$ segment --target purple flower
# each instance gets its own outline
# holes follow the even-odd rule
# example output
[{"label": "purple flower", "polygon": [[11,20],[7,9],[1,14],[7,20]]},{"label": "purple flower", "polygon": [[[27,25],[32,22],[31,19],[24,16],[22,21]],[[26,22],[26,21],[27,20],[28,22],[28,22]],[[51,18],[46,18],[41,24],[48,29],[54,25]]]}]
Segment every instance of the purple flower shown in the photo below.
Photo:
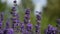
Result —
[{"label": "purple flower", "polygon": [[12,11],[11,14],[14,15],[16,14],[16,7],[14,7],[16,6],[12,7]]},{"label": "purple flower", "polygon": [[3,30],[1,28],[0,30],[0,34],[3,34]]},{"label": "purple flower", "polygon": [[12,20],[13,23],[20,23],[20,21],[18,20]]},{"label": "purple flower", "polygon": [[33,30],[32,29],[32,24],[30,23],[28,23],[26,29],[29,31]]},{"label": "purple flower", "polygon": [[17,27],[18,26],[21,25],[19,23],[15,23]]},{"label": "purple flower", "polygon": [[17,23],[18,22],[19,24],[19,19],[17,17],[13,17],[12,20],[13,23]]},{"label": "purple flower", "polygon": [[13,2],[15,7],[16,5],[17,7],[17,1],[15,0]]},{"label": "purple flower", "polygon": [[16,13],[13,13],[12,16],[17,18],[18,20],[19,17],[20,16]]},{"label": "purple flower", "polygon": [[14,30],[11,28],[6,29],[4,30],[4,34],[14,34]]},{"label": "purple flower", "polygon": [[25,15],[26,14],[30,14],[30,9],[26,9]]},{"label": "purple flower", "polygon": [[43,12],[39,12],[40,16],[42,13]]},{"label": "purple flower", "polygon": [[30,9],[26,9],[24,20],[24,24],[25,24],[29,23],[30,15]]},{"label": "purple flower", "polygon": [[37,25],[40,25],[41,21],[39,20],[37,20]]},{"label": "purple flower", "polygon": [[17,24],[14,23],[20,23],[19,18],[18,20],[19,17],[17,13],[16,13],[14,14],[13,15],[12,19],[13,25],[12,26],[14,29]]},{"label": "purple flower", "polygon": [[7,34],[8,29],[5,28],[3,31],[3,34]]},{"label": "purple flower", "polygon": [[46,34],[58,34],[56,32],[56,28],[49,24],[46,32],[48,33]]},{"label": "purple flower", "polygon": [[14,7],[16,6],[12,7],[12,11],[16,11],[16,7]]},{"label": "purple flower", "polygon": [[24,30],[24,23],[20,23],[20,31],[23,32]]},{"label": "purple flower", "polygon": [[15,15],[16,13],[16,11],[11,12],[12,15]]},{"label": "purple flower", "polygon": [[6,23],[6,26],[9,26],[9,23]]},{"label": "purple flower", "polygon": [[15,3],[18,1],[14,0],[14,4]]},{"label": "purple flower", "polygon": [[21,25],[21,30],[25,29],[24,28],[24,24]]},{"label": "purple flower", "polygon": [[0,29],[2,26],[2,22],[0,18]]},{"label": "purple flower", "polygon": [[2,23],[0,23],[0,30],[2,27]]},{"label": "purple flower", "polygon": [[14,28],[14,23],[12,23],[12,28]]},{"label": "purple flower", "polygon": [[11,20],[7,19],[6,24],[6,28],[4,30],[4,34],[13,34],[13,30],[14,29],[10,28],[10,21]]},{"label": "purple flower", "polygon": [[16,17],[12,17],[12,20],[17,20],[17,18]]},{"label": "purple flower", "polygon": [[16,12],[15,11],[10,13],[13,15],[16,15]]},{"label": "purple flower", "polygon": [[40,25],[37,24],[35,27],[35,32],[39,32],[40,30]]},{"label": "purple flower", "polygon": [[15,16],[17,18],[19,18],[19,15],[17,13],[12,16]]},{"label": "purple flower", "polygon": [[20,23],[20,21],[18,20],[16,20],[16,23]]},{"label": "purple flower", "polygon": [[20,24],[19,25],[20,21],[16,19],[17,20],[13,20],[12,19],[13,23],[12,27],[14,28],[17,28],[18,30],[17,26],[18,27]]},{"label": "purple flower", "polygon": [[2,23],[1,18],[0,19],[0,23]]},{"label": "purple flower", "polygon": [[10,21],[11,20],[7,19],[6,24],[6,28],[10,28]]},{"label": "purple flower", "polygon": [[52,29],[52,25],[49,24],[48,26],[48,30],[51,30]]},{"label": "purple flower", "polygon": [[30,15],[26,14],[25,17],[26,19],[30,19]]},{"label": "purple flower", "polygon": [[41,20],[41,16],[40,15],[36,15],[37,20]]},{"label": "purple flower", "polygon": [[0,14],[1,21],[3,21],[4,15],[4,13],[2,11]]},{"label": "purple flower", "polygon": [[15,23],[12,24],[13,26],[12,25],[13,29],[15,29],[17,24]]},{"label": "purple flower", "polygon": [[24,24],[27,24],[28,22],[28,20],[26,19],[24,19]]}]

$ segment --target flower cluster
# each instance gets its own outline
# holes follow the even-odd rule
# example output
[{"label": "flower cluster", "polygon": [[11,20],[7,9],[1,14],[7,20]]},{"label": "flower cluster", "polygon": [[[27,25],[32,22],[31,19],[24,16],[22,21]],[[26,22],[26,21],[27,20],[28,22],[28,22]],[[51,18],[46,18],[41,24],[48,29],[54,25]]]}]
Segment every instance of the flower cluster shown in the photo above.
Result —
[{"label": "flower cluster", "polygon": [[57,34],[57,28],[52,26],[52,25],[49,24],[48,27],[45,32],[47,34]]},{"label": "flower cluster", "polygon": [[11,20],[7,19],[6,24],[6,28],[4,28],[3,33],[4,34],[14,34],[14,30],[10,27],[10,21]]},{"label": "flower cluster", "polygon": [[13,1],[14,5],[12,8],[12,13],[11,11],[12,16],[12,20],[13,24],[12,27],[15,28],[18,26],[19,26],[20,21],[19,20],[19,16],[17,12],[15,11],[17,11],[16,6],[17,6],[16,2],[18,1],[15,0]]},{"label": "flower cluster", "polygon": [[27,32],[30,33],[32,32],[32,24],[30,22],[30,9],[26,9],[25,15],[24,18],[24,26],[25,24],[23,33],[25,33],[26,34]]},{"label": "flower cluster", "polygon": [[30,18],[30,9],[26,9],[24,20],[24,23],[27,24],[29,22]]},{"label": "flower cluster", "polygon": [[20,23],[20,32],[24,32],[25,27],[24,29],[24,23]]},{"label": "flower cluster", "polygon": [[40,34],[40,26],[41,18],[41,14],[40,13],[36,15],[37,20],[36,18],[37,25],[36,23],[35,27],[35,30],[36,34]]},{"label": "flower cluster", "polygon": [[2,11],[0,14],[0,34],[3,34],[2,25],[3,19],[4,15],[3,17],[4,13]]},{"label": "flower cluster", "polygon": [[9,28],[10,28],[10,23],[9,19],[7,19],[6,24],[6,29]]}]

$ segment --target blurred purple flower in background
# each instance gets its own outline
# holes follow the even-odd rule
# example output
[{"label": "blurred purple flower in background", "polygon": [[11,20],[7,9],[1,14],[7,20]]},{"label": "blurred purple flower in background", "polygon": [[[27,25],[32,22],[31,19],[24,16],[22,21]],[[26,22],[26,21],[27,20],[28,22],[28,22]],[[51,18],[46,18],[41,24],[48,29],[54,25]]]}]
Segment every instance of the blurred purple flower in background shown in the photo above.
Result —
[{"label": "blurred purple flower in background", "polygon": [[7,28],[9,29],[4,29],[4,34],[14,34],[14,30],[11,28]]},{"label": "blurred purple flower in background", "polygon": [[24,13],[29,15],[30,13],[30,9],[29,8],[25,10],[27,11]]},{"label": "blurred purple flower in background", "polygon": [[4,12],[2,12],[1,11],[0,16],[1,21],[3,21],[4,17]]},{"label": "blurred purple flower in background", "polygon": [[26,27],[27,31],[32,31],[32,27],[33,27],[31,23],[28,23],[27,25],[27,29]]},{"label": "blurred purple flower in background", "polygon": [[29,8],[27,9],[26,10],[24,18],[24,24],[27,24],[30,19],[30,9]]},{"label": "blurred purple flower in background", "polygon": [[6,22],[6,29],[10,28],[10,19],[8,18]]},{"label": "blurred purple flower in background", "polygon": [[17,4],[15,3],[18,1],[15,0],[13,1],[14,5],[12,8],[12,13],[11,11],[12,17],[12,25],[13,29],[19,29],[17,28],[19,25],[20,21],[19,20],[19,16],[17,12],[16,11],[17,9],[16,8]]},{"label": "blurred purple flower in background", "polygon": [[3,34],[13,34],[14,32],[12,28],[10,26],[10,19],[8,18],[6,22],[6,27],[4,29]]},{"label": "blurred purple flower in background", "polygon": [[3,30],[2,25],[3,25],[4,13],[2,12],[0,12],[0,34],[3,34]]},{"label": "blurred purple flower in background", "polygon": [[35,30],[36,34],[40,34],[40,25],[36,24],[35,26]]},{"label": "blurred purple flower in background", "polygon": [[14,3],[18,3],[16,2],[18,1],[14,0]]},{"label": "blurred purple flower in background", "polygon": [[20,23],[20,31],[23,32],[25,28],[24,25],[24,23]]},{"label": "blurred purple flower in background", "polygon": [[49,24],[47,29],[46,30],[45,34],[57,34],[57,28],[52,26],[52,25]]},{"label": "blurred purple flower in background", "polygon": [[3,34],[2,23],[1,18],[0,21],[0,34]]},{"label": "blurred purple flower in background", "polygon": [[37,20],[41,20],[41,16],[40,15],[36,15]]}]

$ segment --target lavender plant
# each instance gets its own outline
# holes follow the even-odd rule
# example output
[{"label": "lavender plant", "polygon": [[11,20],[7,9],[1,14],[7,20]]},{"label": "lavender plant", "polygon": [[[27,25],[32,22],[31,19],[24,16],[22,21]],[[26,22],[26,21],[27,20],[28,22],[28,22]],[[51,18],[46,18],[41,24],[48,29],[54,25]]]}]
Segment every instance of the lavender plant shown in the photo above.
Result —
[{"label": "lavender plant", "polygon": [[3,30],[2,27],[3,23],[4,13],[2,11],[0,14],[0,34],[3,34]]},{"label": "lavender plant", "polygon": [[29,31],[32,31],[32,27],[33,27],[31,23],[28,23],[26,28],[28,32]]},{"label": "lavender plant", "polygon": [[45,34],[57,34],[57,28],[56,28],[49,24],[47,29],[46,30]]},{"label": "lavender plant", "polygon": [[30,22],[30,19],[26,25],[26,29],[29,34],[33,34],[33,30],[32,32],[33,26]]},{"label": "lavender plant", "polygon": [[30,18],[30,9],[26,9],[25,15],[24,18],[24,23],[27,24]]},{"label": "lavender plant", "polygon": [[8,19],[6,22],[6,28],[4,30],[4,34],[14,34],[14,30],[10,27],[10,21]]},{"label": "lavender plant", "polygon": [[2,23],[1,18],[0,21],[0,34],[3,34]]},{"label": "lavender plant", "polygon": [[12,13],[11,11],[12,17],[12,25],[13,29],[17,29],[18,31],[19,22],[20,24],[19,17],[19,16],[17,12],[15,11],[17,10],[16,7],[16,2],[18,1],[15,0],[13,1],[14,5],[12,8]]},{"label": "lavender plant", "polygon": [[23,32],[25,28],[24,25],[24,23],[20,23],[20,32]]},{"label": "lavender plant", "polygon": [[4,17],[4,13],[2,11],[0,14],[1,21],[3,21]]},{"label": "lavender plant", "polygon": [[26,33],[28,33],[32,34],[32,28],[33,30],[32,26],[33,27],[31,23],[30,22],[30,9],[26,9],[25,15],[24,18],[25,30]]},{"label": "lavender plant", "polygon": [[36,17],[37,18],[36,21],[37,22],[35,26],[35,30],[36,34],[40,34],[40,26],[41,20],[41,16],[40,15],[42,14],[37,14]]}]

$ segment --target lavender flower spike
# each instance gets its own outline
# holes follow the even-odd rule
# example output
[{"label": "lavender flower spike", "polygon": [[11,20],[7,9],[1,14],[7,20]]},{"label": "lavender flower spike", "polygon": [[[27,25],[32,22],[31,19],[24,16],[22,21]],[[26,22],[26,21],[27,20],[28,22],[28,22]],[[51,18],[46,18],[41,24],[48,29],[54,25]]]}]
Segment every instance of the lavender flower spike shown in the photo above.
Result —
[{"label": "lavender flower spike", "polygon": [[6,24],[6,28],[10,28],[10,23],[9,19],[7,19]]},{"label": "lavender flower spike", "polygon": [[32,24],[30,22],[27,24],[27,28],[25,28],[29,31],[33,30],[32,29]]},{"label": "lavender flower spike", "polygon": [[1,21],[3,21],[4,15],[4,13],[2,11],[0,14]]},{"label": "lavender flower spike", "polygon": [[9,18],[6,23],[6,28],[4,30],[4,34],[14,34],[14,32],[12,28],[10,26]]},{"label": "lavender flower spike", "polygon": [[27,9],[26,10],[25,14],[30,14],[30,9],[29,8]]}]

